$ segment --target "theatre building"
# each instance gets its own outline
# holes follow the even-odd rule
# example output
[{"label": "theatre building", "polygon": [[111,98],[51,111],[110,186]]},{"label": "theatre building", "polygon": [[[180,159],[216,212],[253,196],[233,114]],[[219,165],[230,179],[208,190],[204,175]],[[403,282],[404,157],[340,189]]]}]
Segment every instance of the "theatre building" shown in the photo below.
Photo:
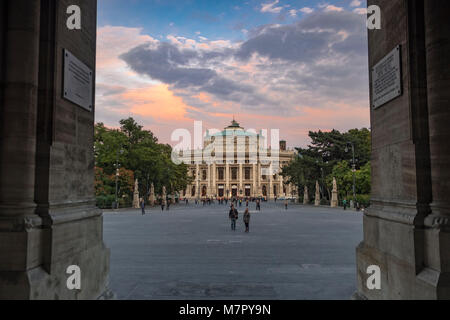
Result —
[{"label": "theatre building", "polygon": [[208,130],[205,137],[203,150],[190,150],[184,152],[184,162],[189,165],[189,173],[192,178],[192,182],[184,192],[183,196],[189,199],[220,198],[238,198],[263,197],[269,199],[285,197],[296,197],[297,193],[295,186],[288,184],[280,174],[282,167],[287,165],[294,158],[296,151],[286,149],[286,141],[275,141],[279,145],[279,149],[268,147],[265,135],[261,132],[257,133],[251,130],[246,131],[234,119],[231,124],[222,131],[211,134]]}]

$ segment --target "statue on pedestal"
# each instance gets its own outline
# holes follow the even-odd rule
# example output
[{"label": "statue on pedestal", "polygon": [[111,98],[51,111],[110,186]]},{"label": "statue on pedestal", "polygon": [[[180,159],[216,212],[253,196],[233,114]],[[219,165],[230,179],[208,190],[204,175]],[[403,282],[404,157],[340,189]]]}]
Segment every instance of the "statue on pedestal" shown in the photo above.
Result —
[{"label": "statue on pedestal", "polygon": [[138,178],[137,180],[136,178],[135,183],[133,198],[133,208],[138,209],[140,208],[140,202],[139,191]]},{"label": "statue on pedestal", "polygon": [[338,192],[336,178],[333,178],[333,188],[332,192],[331,207],[338,207]]},{"label": "statue on pedestal", "polygon": [[304,187],[304,191],[303,204],[305,205],[309,204],[309,198],[308,187],[306,186]]},{"label": "statue on pedestal", "polygon": [[152,206],[152,208],[155,204],[155,190],[154,185],[152,182],[150,189],[149,200],[148,198],[150,206]]},{"label": "statue on pedestal", "polygon": [[162,200],[162,205],[166,205],[167,199],[166,187],[164,186],[163,185],[162,192],[162,197],[161,202]]},{"label": "statue on pedestal", "polygon": [[316,185],[315,200],[315,206],[319,206],[320,204],[320,189],[318,181],[316,181]]}]

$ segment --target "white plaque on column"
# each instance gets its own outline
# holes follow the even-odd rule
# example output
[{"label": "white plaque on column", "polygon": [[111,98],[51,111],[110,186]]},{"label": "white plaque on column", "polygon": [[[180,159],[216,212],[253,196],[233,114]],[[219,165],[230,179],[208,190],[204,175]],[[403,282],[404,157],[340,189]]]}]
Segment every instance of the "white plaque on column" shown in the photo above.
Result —
[{"label": "white plaque on column", "polygon": [[81,107],[89,111],[92,111],[93,101],[93,71],[66,49],[64,51],[64,73],[63,96],[64,98]]},{"label": "white plaque on column", "polygon": [[401,54],[401,47],[399,45],[372,68],[372,97],[373,101],[372,106],[375,109],[402,95]]}]

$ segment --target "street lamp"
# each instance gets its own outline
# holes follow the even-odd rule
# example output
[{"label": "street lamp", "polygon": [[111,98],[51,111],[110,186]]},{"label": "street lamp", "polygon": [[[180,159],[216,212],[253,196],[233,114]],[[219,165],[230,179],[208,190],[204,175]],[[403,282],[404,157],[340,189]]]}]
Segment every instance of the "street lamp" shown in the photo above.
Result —
[{"label": "street lamp", "polygon": [[122,154],[123,154],[124,150],[122,149],[118,149],[117,152],[115,167],[116,168],[115,183],[115,208],[113,209],[118,209],[118,186],[119,170],[120,166],[119,161],[119,153]]},{"label": "street lamp", "polygon": [[353,183],[353,204],[355,207],[356,203],[356,190],[355,186],[356,182],[355,177],[356,167],[355,156],[355,152],[354,143],[352,142],[347,142],[345,150],[346,153],[349,152],[349,146],[353,147],[352,148],[352,157],[353,157],[352,161],[352,165]]}]

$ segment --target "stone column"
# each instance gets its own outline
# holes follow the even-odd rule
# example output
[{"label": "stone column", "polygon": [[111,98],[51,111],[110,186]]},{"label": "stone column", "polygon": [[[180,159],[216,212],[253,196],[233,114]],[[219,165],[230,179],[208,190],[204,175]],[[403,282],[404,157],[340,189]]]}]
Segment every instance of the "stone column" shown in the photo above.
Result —
[{"label": "stone column", "polygon": [[272,163],[270,163],[270,165],[268,169],[269,173],[268,178],[269,176],[269,189],[267,193],[268,195],[268,199],[274,199],[273,188],[273,176],[272,167]]},{"label": "stone column", "polygon": [[262,191],[261,178],[262,180],[261,173],[261,164],[260,160],[258,160],[257,167],[257,173],[256,177],[257,183],[257,196],[262,196]]},{"label": "stone column", "polygon": [[[369,31],[369,70],[400,44],[402,78],[403,82],[400,96],[377,108],[371,108],[372,148],[372,192],[371,206],[364,213],[364,238],[357,250],[358,297],[373,299],[450,299],[449,268],[450,237],[448,232],[449,210],[449,184],[450,171],[448,164],[450,157],[449,144],[450,132],[449,128],[450,112],[448,107],[449,95],[449,29],[450,2],[443,0],[408,1],[404,0],[369,0],[368,5],[378,5],[381,9],[382,25],[380,30]],[[372,265],[380,267],[381,290],[370,290],[366,285],[368,277],[367,268]]]},{"label": "stone column", "polygon": [[283,178],[279,173],[279,194],[285,196],[286,196],[286,193],[284,193],[284,183]]},{"label": "stone column", "polygon": [[195,179],[196,185],[195,183],[196,189],[196,194],[195,198],[200,199],[201,195],[200,184],[200,169],[199,164],[196,164],[196,174]]},{"label": "stone column", "polygon": [[225,180],[226,180],[224,193],[226,198],[229,198],[229,193],[231,192],[230,185],[230,167],[228,162],[227,160],[225,167]]},{"label": "stone column", "polygon": [[212,177],[213,181],[212,186],[213,189],[212,196],[216,196],[217,194],[217,186],[216,175],[217,169],[215,161],[212,165]]},{"label": "stone column", "polygon": [[[4,91],[0,107],[0,299],[95,299],[107,293],[109,267],[109,251],[103,243],[103,218],[101,210],[95,207],[93,138],[95,111],[95,66],[97,1],[47,1],[4,0],[0,6],[1,31],[6,33],[0,37],[4,64],[1,69]],[[63,98],[64,49],[68,50],[92,70],[93,110],[87,110]],[[68,30],[66,25],[67,8],[69,4],[79,5],[83,14],[82,31]],[[66,270],[71,265],[78,265],[81,270],[81,290],[69,290],[66,285],[67,277]]]},{"label": "stone column", "polygon": [[252,189],[252,195],[253,197],[257,197],[257,175],[256,173],[257,169],[257,165],[256,164],[252,164],[252,180],[253,184]]},{"label": "stone column", "polygon": [[16,0],[5,3],[4,14],[8,21],[4,35],[5,43],[4,97],[0,118],[1,147],[0,152],[0,214],[2,218],[0,222],[0,229],[9,229],[16,225],[24,225],[26,216],[35,220],[39,217],[34,214],[36,205],[34,201],[35,189],[36,133],[38,98],[39,41],[40,23],[40,1]]},{"label": "stone column", "polygon": [[425,247],[427,251],[425,256],[428,268],[427,273],[432,270],[435,276],[431,279],[423,277],[432,288],[436,298],[441,299],[450,299],[450,248],[450,120],[450,1],[440,0],[433,1],[425,0],[425,24],[426,32],[425,37],[427,77],[427,86],[429,127],[432,201],[430,205],[432,214],[426,217],[425,222],[426,229],[425,234]]},{"label": "stone column", "polygon": [[239,185],[238,196],[241,197],[241,195],[240,191],[242,190],[244,193],[243,186],[243,166],[241,162],[239,165]]}]

